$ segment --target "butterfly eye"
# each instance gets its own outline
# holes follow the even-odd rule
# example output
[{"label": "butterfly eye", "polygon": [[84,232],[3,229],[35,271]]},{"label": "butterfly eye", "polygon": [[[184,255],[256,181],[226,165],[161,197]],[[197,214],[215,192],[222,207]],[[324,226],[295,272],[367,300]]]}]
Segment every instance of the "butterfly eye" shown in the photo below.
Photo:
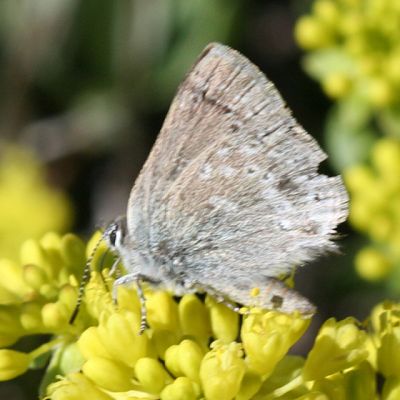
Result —
[{"label": "butterfly eye", "polygon": [[110,232],[109,239],[111,245],[114,246],[116,245],[117,235],[116,236],[116,231],[114,230]]}]

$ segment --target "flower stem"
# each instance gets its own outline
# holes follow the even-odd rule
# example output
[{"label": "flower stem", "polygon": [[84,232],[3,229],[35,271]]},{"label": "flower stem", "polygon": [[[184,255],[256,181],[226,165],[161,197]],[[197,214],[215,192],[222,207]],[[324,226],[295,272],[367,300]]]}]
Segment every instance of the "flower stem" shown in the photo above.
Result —
[{"label": "flower stem", "polygon": [[285,385],[275,390],[274,389],[273,395],[279,397],[300,386],[303,382],[302,376],[300,375]]}]

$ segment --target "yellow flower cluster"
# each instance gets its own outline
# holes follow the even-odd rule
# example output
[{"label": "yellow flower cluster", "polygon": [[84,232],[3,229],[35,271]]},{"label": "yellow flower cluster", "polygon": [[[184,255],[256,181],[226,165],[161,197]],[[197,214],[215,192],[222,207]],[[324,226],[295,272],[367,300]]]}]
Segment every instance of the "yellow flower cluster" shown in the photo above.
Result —
[{"label": "yellow flower cluster", "polygon": [[[208,296],[203,300],[195,295],[185,295],[178,302],[168,292],[145,289],[149,328],[140,336],[140,306],[136,290],[119,287],[116,305],[111,300],[112,279],[105,268],[102,275],[94,269],[85,291],[84,303],[74,324],[68,323],[77,299],[77,282],[87,259],[100,235],[95,235],[87,248],[73,235],[59,236],[50,232],[39,241],[29,240],[21,248],[21,264],[1,260],[5,275],[0,284],[0,380],[8,380],[22,374],[46,354],[51,358],[42,386],[42,397],[55,400],[93,399],[116,400],[134,399],[163,400],[260,400],[279,399],[288,400],[339,399],[372,400],[376,398],[376,373],[384,376],[384,400],[393,400],[400,392],[400,305],[384,304],[376,307],[372,313],[370,333],[350,317],[343,320],[328,319],[322,326],[311,350],[305,358],[288,354],[289,348],[300,339],[311,321],[298,315],[252,309],[249,314],[240,316]],[[52,334],[52,339],[27,354],[10,347],[21,337],[39,333]],[[105,255],[106,249],[103,244],[97,251],[92,265],[109,267],[113,260]]]},{"label": "yellow flower cluster", "polygon": [[0,143],[0,256],[16,260],[20,246],[24,240],[31,238],[39,238],[49,230],[60,231],[66,229],[70,224],[72,216],[70,204],[63,194],[52,189],[46,184],[44,170],[34,156],[24,149]]},{"label": "yellow flower cluster", "polygon": [[356,267],[361,276],[369,280],[378,280],[386,277],[400,261],[400,141],[390,138],[385,138],[377,141],[372,150],[371,165],[360,165],[352,167],[345,171],[344,178],[351,195],[350,214],[349,220],[354,227],[369,236],[374,244],[361,249],[356,258]]},{"label": "yellow flower cluster", "polygon": [[310,73],[320,80],[326,93],[333,98],[340,98],[353,94],[364,98],[374,107],[383,107],[393,104],[399,100],[400,96],[400,3],[396,0],[315,0],[311,14],[301,17],[296,25],[295,34],[298,43],[305,49],[311,51],[310,57],[305,61]]},{"label": "yellow flower cluster", "polygon": [[[232,325],[230,319],[221,318],[218,323],[211,316],[213,307],[224,308],[225,314],[231,311],[216,303],[204,304],[195,296],[183,296],[184,305],[178,304],[165,292],[147,293],[150,297],[154,312],[150,321],[150,329],[141,336],[137,335],[140,323],[137,298],[134,292],[125,289],[120,291],[119,310],[100,318],[99,325],[86,329],[78,340],[78,346],[84,360],[80,370],[69,373],[61,380],[48,386],[48,397],[55,400],[80,399],[83,395],[88,399],[130,399],[193,400],[197,399],[218,400],[260,400],[279,399],[290,400],[335,399],[374,400],[377,394],[376,373],[382,374],[386,379],[383,390],[386,400],[395,399],[400,390],[399,369],[392,359],[400,356],[399,306],[389,304],[378,306],[373,313],[374,330],[368,335],[352,317],[339,321],[332,318],[326,321],[320,329],[313,347],[306,358],[286,354],[307,328],[308,322],[297,316],[289,316],[273,312],[255,312],[244,318],[241,328]],[[232,335],[239,333],[236,341],[229,341],[216,335],[217,325],[226,323],[230,327],[222,329]],[[192,330],[189,334],[183,326],[190,327],[193,321],[194,326],[208,327],[208,333],[204,328],[199,332]],[[187,314],[186,307],[203,312]],[[212,344],[206,345],[206,337]]]},{"label": "yellow flower cluster", "polygon": [[[0,347],[12,346],[21,337],[34,334],[74,334],[76,327],[70,326],[68,321],[76,303],[76,289],[81,273],[86,261],[85,246],[78,238],[70,234],[61,237],[54,233],[48,233],[39,241],[31,239],[22,244],[20,255],[21,262],[12,261],[7,259],[0,259],[0,268],[2,276],[0,283]],[[40,355],[35,353],[34,356]]]}]

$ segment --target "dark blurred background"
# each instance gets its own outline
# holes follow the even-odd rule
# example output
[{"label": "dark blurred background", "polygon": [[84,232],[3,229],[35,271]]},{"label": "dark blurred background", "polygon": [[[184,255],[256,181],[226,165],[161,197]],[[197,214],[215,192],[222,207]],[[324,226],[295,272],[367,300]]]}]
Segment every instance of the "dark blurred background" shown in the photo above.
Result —
[{"label": "dark blurred background", "polygon": [[[203,48],[211,41],[220,41],[237,49],[258,65],[275,84],[300,123],[324,146],[321,134],[329,103],[316,82],[307,77],[301,66],[301,54],[293,38],[294,23],[299,16],[309,10],[309,0],[122,0],[113,2],[108,0],[27,0],[23,1],[1,0],[0,9],[0,138],[1,144],[10,143],[31,151],[44,167],[46,182],[53,188],[65,193],[73,210],[62,224],[54,229],[74,231],[86,239],[99,226],[124,213],[131,187],[155,140],[178,84]],[[296,278],[296,288],[318,305],[319,312],[314,321],[315,328],[329,316],[342,317],[352,315],[364,319],[370,308],[379,299],[379,287],[362,283],[352,270],[352,255],[359,244],[345,225],[340,240],[342,254],[328,256],[301,271]],[[36,399],[37,376],[30,372],[14,382],[0,383],[0,399]],[[2,226],[0,240],[7,235],[8,226]],[[305,351],[315,329],[299,350]],[[335,174],[328,164],[322,168]],[[51,223],[45,231],[52,229]]]}]

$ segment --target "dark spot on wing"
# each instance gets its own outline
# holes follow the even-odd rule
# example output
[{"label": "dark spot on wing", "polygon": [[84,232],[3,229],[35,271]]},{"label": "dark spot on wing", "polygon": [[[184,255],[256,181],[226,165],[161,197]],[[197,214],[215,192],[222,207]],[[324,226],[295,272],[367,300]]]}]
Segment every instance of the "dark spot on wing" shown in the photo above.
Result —
[{"label": "dark spot on wing", "polygon": [[280,309],[282,307],[284,299],[281,296],[275,295],[271,298],[271,302],[275,310],[276,309]]},{"label": "dark spot on wing", "polygon": [[293,191],[297,189],[298,187],[291,179],[287,178],[285,179],[283,179],[278,182],[277,187],[280,191]]}]

